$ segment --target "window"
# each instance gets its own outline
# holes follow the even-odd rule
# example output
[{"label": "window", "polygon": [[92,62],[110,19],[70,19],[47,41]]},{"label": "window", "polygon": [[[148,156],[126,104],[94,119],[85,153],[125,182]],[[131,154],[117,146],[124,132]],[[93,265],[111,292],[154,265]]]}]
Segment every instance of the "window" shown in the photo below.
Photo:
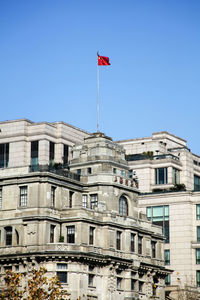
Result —
[{"label": "window", "polygon": [[200,177],[195,175],[194,176],[194,191],[200,191]]},{"label": "window", "polygon": [[151,246],[152,254],[152,258],[156,258],[156,242],[155,241],[151,241]]},{"label": "window", "polygon": [[67,283],[67,270],[66,272],[67,268],[67,264],[61,263],[59,263],[57,264],[57,268],[58,272],[57,270],[57,275],[60,281],[60,283]]},{"label": "window", "polygon": [[159,206],[147,207],[147,218],[154,224],[160,226],[162,226],[163,230],[163,234],[165,235],[165,243],[169,243],[170,236],[169,225],[169,206],[165,205],[167,206]]},{"label": "window", "polygon": [[200,220],[200,204],[197,204],[196,207],[196,219],[199,220]]},{"label": "window", "polygon": [[38,169],[38,158],[39,146],[39,142],[37,141],[32,141],[31,144],[31,170],[33,171],[37,171]]},{"label": "window", "polygon": [[96,275],[92,274],[88,274],[88,286],[94,286],[94,276]]},{"label": "window", "polygon": [[51,208],[54,208],[55,206],[55,195],[56,187],[52,186],[51,187],[51,203],[50,204]]},{"label": "window", "polygon": [[69,208],[72,208],[72,199],[74,192],[70,191],[69,192]]},{"label": "window", "polygon": [[90,208],[93,209],[96,207],[97,207],[98,203],[98,195],[97,194],[93,194],[91,195],[90,196]]},{"label": "window", "polygon": [[136,234],[132,233],[130,235],[130,250],[131,252],[135,252],[135,235]]},{"label": "window", "polygon": [[77,169],[77,175],[81,175],[81,169]]},{"label": "window", "polygon": [[27,205],[27,190],[28,190],[27,186],[21,186],[20,189],[20,204],[19,202],[20,207],[26,207]]},{"label": "window", "polygon": [[125,170],[121,170],[121,176],[125,176]]},{"label": "window", "polygon": [[7,144],[0,144],[0,168],[4,168],[8,167],[9,159],[9,143],[5,143]]},{"label": "window", "polygon": [[124,215],[122,216],[127,216],[128,214],[128,207],[127,200],[125,196],[121,196],[119,199],[119,214]]},{"label": "window", "polygon": [[64,145],[63,154],[63,163],[66,164],[68,163],[68,159],[69,147],[68,145]]},{"label": "window", "polygon": [[54,162],[55,150],[55,144],[54,143],[50,141],[49,144],[49,162],[50,166],[52,166]]},{"label": "window", "polygon": [[118,231],[116,233],[116,249],[119,250],[121,249],[121,233],[122,232]]},{"label": "window", "polygon": [[67,229],[67,243],[75,243],[75,226],[68,226]]},{"label": "window", "polygon": [[85,194],[83,194],[82,197],[82,207],[87,208],[88,207],[88,203],[87,202],[88,196]]},{"label": "window", "polygon": [[197,226],[197,242],[200,242],[200,226]]},{"label": "window", "polygon": [[197,287],[200,287],[200,270],[197,270],[196,273],[196,279]]},{"label": "window", "polygon": [[113,168],[113,174],[117,174],[117,169],[115,168]]},{"label": "window", "polygon": [[95,228],[90,226],[89,229],[89,245],[93,245],[94,243],[94,232]]},{"label": "window", "polygon": [[8,226],[9,227],[5,227],[5,244],[8,246],[12,245],[12,227]]},{"label": "window", "polygon": [[165,265],[170,265],[170,250],[164,250],[164,255]]},{"label": "window", "polygon": [[17,230],[15,229],[16,243],[18,246],[19,244],[19,234]]},{"label": "window", "polygon": [[50,225],[50,243],[54,243],[54,235],[55,227],[57,226],[53,225]]},{"label": "window", "polygon": [[0,188],[0,209],[2,209],[2,188]]},{"label": "window", "polygon": [[139,292],[142,292],[143,290],[143,285],[144,283],[140,281],[139,282]]},{"label": "window", "polygon": [[136,280],[135,279],[131,279],[131,291],[134,291],[136,288]]},{"label": "window", "polygon": [[87,167],[87,174],[89,174],[87,175],[92,174],[92,170],[90,166],[88,169]]},{"label": "window", "polygon": [[180,171],[178,169],[174,168],[172,168],[172,182],[175,186],[175,184],[180,184]]},{"label": "window", "polygon": [[165,285],[168,286],[172,283],[171,282],[170,274],[168,274],[165,278]]},{"label": "window", "polygon": [[138,236],[138,254],[142,254],[142,239],[144,239],[140,236]]},{"label": "window", "polygon": [[133,178],[133,170],[131,168],[129,171],[129,178]]},{"label": "window", "polygon": [[167,184],[168,182],[168,169],[166,168],[156,168],[155,171],[155,184]]},{"label": "window", "polygon": [[122,278],[118,277],[117,278],[117,289],[122,289]]}]

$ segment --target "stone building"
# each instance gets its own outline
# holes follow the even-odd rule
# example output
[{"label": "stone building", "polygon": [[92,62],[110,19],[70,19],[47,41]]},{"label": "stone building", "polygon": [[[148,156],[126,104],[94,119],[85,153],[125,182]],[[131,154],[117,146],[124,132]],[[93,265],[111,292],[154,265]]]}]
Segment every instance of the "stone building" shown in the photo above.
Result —
[{"label": "stone building", "polygon": [[166,281],[169,291],[184,288],[185,285],[194,287],[195,286],[200,287],[200,156],[193,154],[187,146],[186,141],[168,132],[155,132],[151,137],[128,140],[119,141],[126,151],[126,158],[132,171],[138,179],[139,183],[139,189],[141,193],[139,197],[139,206],[142,210],[153,223],[162,226],[166,238],[165,243],[165,264],[175,271],[167,276]]},{"label": "stone building", "polygon": [[138,184],[125,158],[125,152],[122,146],[114,142],[108,137],[101,133],[91,134],[62,122],[52,123],[36,123],[26,120],[0,122],[0,256],[1,276],[9,269],[18,272],[30,271],[32,267],[46,266],[49,275],[58,275],[64,288],[68,290],[71,300],[75,300],[79,297],[83,300],[103,300],[164,299],[164,278],[171,272],[164,267],[163,246],[163,240],[162,229],[148,221],[145,215],[138,210]]}]

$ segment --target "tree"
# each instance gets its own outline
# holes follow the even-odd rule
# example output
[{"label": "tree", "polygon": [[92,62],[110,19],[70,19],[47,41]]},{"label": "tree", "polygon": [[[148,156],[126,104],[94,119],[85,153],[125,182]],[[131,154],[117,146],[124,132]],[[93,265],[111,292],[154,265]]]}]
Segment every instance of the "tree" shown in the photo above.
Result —
[{"label": "tree", "polygon": [[25,300],[62,300],[67,299],[68,293],[64,290],[62,288],[58,277],[56,276],[49,278],[45,276],[47,271],[46,269],[41,267],[39,270],[34,269],[26,276],[20,273],[15,273],[11,271],[7,271],[4,278],[5,284],[5,289],[3,289],[0,296],[0,300],[9,300],[7,299],[18,300],[20,299]]}]

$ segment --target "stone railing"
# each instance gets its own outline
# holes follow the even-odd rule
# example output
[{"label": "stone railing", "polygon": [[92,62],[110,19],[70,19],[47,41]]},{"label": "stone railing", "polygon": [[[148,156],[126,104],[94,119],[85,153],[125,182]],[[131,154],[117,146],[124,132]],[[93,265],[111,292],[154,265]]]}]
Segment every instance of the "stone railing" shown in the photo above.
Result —
[{"label": "stone railing", "polygon": [[130,187],[139,188],[139,184],[137,180],[135,179],[130,178],[126,178],[122,176],[116,176],[118,175],[114,176],[113,177],[113,181],[116,183]]}]

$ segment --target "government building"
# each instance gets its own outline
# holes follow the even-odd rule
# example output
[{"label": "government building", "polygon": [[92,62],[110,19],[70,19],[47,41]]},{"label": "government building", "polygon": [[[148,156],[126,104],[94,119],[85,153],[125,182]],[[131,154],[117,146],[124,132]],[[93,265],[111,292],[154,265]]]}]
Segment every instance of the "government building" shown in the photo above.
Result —
[{"label": "government building", "polygon": [[[25,119],[0,122],[0,256],[1,288],[6,270],[17,272],[31,272],[32,268],[46,267],[49,276],[58,275],[63,287],[68,291],[70,300],[128,300],[165,299],[165,280],[171,280],[170,284],[176,282],[176,273],[172,275],[171,267],[180,271],[180,281],[190,275],[198,279],[198,270],[195,259],[198,248],[198,232],[193,233],[193,227],[198,226],[198,192],[191,190],[192,182],[189,166],[198,171],[200,160],[189,152],[183,141],[166,133],[156,134],[156,141],[146,140],[112,142],[111,138],[99,132],[91,134],[63,122],[51,123],[47,122],[35,123]],[[179,182],[185,184],[186,190],[163,192],[163,190],[173,188]],[[151,150],[153,154],[143,154]],[[149,147],[142,146],[149,142]],[[143,158],[135,161],[135,157]],[[165,251],[165,267],[164,262],[164,247]],[[153,145],[159,152],[154,151]],[[189,212],[190,216],[184,219]]]}]

